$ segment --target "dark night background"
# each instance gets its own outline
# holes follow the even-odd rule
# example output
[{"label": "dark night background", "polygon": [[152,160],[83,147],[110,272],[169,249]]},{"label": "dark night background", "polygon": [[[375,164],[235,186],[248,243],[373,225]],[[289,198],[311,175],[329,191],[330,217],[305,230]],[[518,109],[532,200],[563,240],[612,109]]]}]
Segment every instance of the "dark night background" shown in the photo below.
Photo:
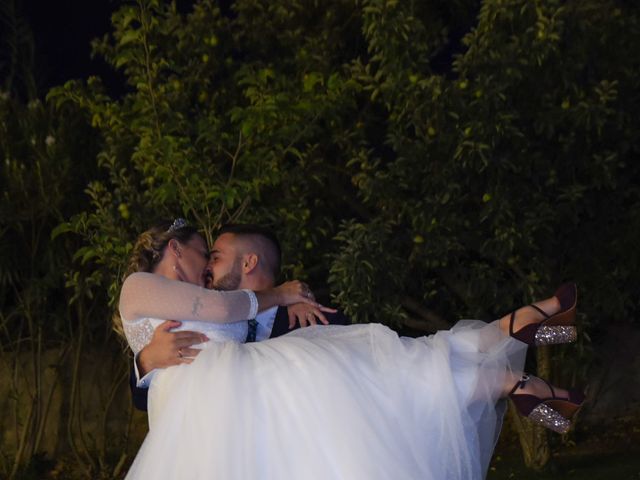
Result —
[{"label": "dark night background", "polygon": [[[33,34],[35,47],[34,58],[34,67],[38,75],[38,89],[41,94],[48,91],[51,87],[63,84],[67,80],[85,78],[94,75],[100,76],[110,93],[118,97],[124,90],[124,77],[110,67],[99,57],[94,57],[91,53],[91,42],[97,38],[101,38],[111,31],[110,15],[124,3],[116,0],[66,0],[54,1],[32,0],[18,0],[17,13],[24,16]],[[435,72],[446,74],[450,73],[452,56],[461,50],[460,40],[470,27],[471,22],[476,20],[472,14],[463,18],[450,20],[452,24],[449,33],[449,45],[432,59],[431,65]],[[193,4],[193,0],[181,0],[176,3],[179,11],[188,12]],[[232,0],[225,0],[218,3],[222,11],[229,15],[233,15],[231,8]]]},{"label": "dark night background", "polygon": [[34,61],[37,73],[39,92],[46,92],[51,87],[62,84],[69,79],[85,78],[91,75],[98,75],[104,78],[108,86],[116,92],[121,89],[121,79],[99,58],[91,58],[91,41],[108,33],[111,27],[110,20],[111,15],[118,7],[120,2],[100,0],[83,1],[79,0],[43,1],[31,0],[24,0],[18,4],[19,12],[23,14],[31,28],[34,37],[35,49]]}]

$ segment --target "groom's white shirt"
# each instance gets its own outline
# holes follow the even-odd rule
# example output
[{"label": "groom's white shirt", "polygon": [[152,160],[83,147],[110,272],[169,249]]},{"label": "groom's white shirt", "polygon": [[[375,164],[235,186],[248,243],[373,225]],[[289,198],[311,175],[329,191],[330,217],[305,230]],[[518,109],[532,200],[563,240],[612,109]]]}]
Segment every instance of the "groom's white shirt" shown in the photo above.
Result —
[{"label": "groom's white shirt", "polygon": [[[261,341],[269,338],[271,334],[277,312],[278,306],[274,306],[257,314],[256,319],[258,323],[256,333],[256,341]],[[136,378],[136,386],[140,388],[148,388],[154,375],[156,370],[151,371],[141,378],[139,372],[137,365],[137,354],[134,358],[134,367]]]}]

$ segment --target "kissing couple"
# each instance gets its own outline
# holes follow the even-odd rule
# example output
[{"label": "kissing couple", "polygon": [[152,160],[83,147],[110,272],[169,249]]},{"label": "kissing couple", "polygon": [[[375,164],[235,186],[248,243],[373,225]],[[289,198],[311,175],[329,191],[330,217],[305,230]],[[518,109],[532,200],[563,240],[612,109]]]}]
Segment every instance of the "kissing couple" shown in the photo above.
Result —
[{"label": "kissing couple", "polygon": [[[506,397],[511,397],[520,413],[555,431],[564,432],[584,399],[582,392],[555,387],[522,371],[527,347],[575,341],[576,285],[564,284],[549,298],[521,308],[490,323],[478,320],[461,320],[450,329],[416,339],[401,337],[381,324],[336,325],[347,320],[316,302],[305,283],[293,280],[276,286],[281,253],[275,236],[260,227],[234,226],[222,231],[211,249],[196,228],[179,219],[156,225],[140,235],[134,247],[120,295],[119,311],[123,329],[136,359],[135,395],[139,400],[148,386],[149,432],[126,478],[317,479],[481,479],[485,476],[501,424]],[[290,328],[295,318],[300,325],[317,322],[335,324]],[[167,319],[180,320],[180,329],[170,330]],[[217,289],[205,288],[210,280]]]}]

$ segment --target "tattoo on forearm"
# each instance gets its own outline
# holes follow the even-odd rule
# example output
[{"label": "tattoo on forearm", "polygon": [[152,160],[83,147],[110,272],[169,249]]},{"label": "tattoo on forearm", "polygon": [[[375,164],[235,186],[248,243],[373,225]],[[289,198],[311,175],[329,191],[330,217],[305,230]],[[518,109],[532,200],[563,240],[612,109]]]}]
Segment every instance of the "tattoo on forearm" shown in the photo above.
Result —
[{"label": "tattoo on forearm", "polygon": [[192,311],[193,316],[198,316],[199,314],[199,310],[203,307],[203,303],[201,302],[200,297],[196,297],[193,303],[192,310]]}]

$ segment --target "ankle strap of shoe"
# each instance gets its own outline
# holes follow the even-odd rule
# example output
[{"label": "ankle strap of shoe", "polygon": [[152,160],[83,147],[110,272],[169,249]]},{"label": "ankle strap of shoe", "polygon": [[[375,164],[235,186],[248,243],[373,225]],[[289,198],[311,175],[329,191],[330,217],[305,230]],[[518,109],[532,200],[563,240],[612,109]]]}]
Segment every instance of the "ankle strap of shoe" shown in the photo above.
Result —
[{"label": "ankle strap of shoe", "polygon": [[522,377],[520,379],[514,386],[509,393],[509,395],[513,394],[517,389],[522,389],[530,379],[530,377],[527,373],[523,373]]}]

